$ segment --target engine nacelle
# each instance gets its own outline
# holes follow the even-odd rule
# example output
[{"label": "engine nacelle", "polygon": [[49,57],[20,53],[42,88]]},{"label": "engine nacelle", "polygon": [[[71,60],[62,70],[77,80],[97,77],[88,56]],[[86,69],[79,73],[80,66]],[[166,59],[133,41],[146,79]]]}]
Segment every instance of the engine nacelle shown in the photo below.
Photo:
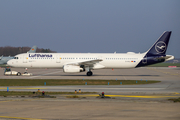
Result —
[{"label": "engine nacelle", "polygon": [[69,73],[73,73],[82,72],[85,70],[79,66],[69,65],[64,65],[63,68],[63,72]]}]

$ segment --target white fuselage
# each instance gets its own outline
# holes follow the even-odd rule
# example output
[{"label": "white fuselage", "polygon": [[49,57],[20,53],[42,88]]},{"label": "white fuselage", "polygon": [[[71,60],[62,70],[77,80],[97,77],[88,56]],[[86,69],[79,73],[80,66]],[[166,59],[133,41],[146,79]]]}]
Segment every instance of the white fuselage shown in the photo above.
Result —
[{"label": "white fuselage", "polygon": [[64,65],[72,63],[84,62],[98,59],[103,60],[97,63],[98,64],[96,67],[96,63],[92,69],[110,68],[132,68],[136,67],[139,62],[143,59],[144,55],[145,54],[126,53],[128,54],[108,53],[23,53],[25,54],[20,54],[15,56],[16,59],[11,59],[13,60],[8,61],[8,65],[10,65],[14,67],[31,68],[63,68]]},{"label": "white fuselage", "polygon": [[69,73],[82,72],[87,71],[87,76],[89,76],[93,75],[92,71],[90,70],[108,68],[110,69],[115,68],[119,69],[124,68],[133,68],[145,66],[154,64],[174,59],[174,56],[164,54],[166,53],[166,52],[171,33],[171,31],[165,31],[149,50],[144,53],[140,54],[141,53],[137,54],[132,52],[124,53],[125,54],[116,53],[66,53],[28,53],[20,54],[15,56],[14,59],[8,61],[7,64],[14,67],[33,68],[62,68],[64,72]]}]

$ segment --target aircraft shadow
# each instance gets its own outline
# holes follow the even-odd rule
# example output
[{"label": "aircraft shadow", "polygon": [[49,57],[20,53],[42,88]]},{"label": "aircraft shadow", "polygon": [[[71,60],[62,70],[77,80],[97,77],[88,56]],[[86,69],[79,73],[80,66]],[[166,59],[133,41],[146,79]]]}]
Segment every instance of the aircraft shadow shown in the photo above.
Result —
[{"label": "aircraft shadow", "polygon": [[[92,75],[95,76],[156,76],[156,77],[160,75]],[[85,75],[59,75],[62,76],[87,76]]]},{"label": "aircraft shadow", "polygon": [[[141,76],[147,76],[158,77],[160,75],[100,75],[94,74],[96,75],[90,76],[88,77],[99,76],[130,76],[128,77],[133,76],[131,77],[136,76],[134,77]],[[64,75],[54,74],[52,75],[42,75],[45,76],[87,76],[85,75],[76,75],[78,74],[74,75]],[[35,75],[33,76],[37,76],[39,75]]]}]

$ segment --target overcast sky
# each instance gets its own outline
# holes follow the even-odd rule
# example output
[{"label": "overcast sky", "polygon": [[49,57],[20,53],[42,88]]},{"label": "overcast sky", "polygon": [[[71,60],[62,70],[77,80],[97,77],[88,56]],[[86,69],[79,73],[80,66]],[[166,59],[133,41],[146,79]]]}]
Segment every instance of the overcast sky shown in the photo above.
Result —
[{"label": "overcast sky", "polygon": [[0,47],[9,46],[21,47],[26,46],[33,47],[31,46],[36,45],[40,48],[48,48],[54,51],[60,52],[87,53],[85,52],[96,53],[112,53],[116,51],[117,53],[134,52],[144,52],[148,50],[160,36],[165,31],[172,31],[170,42],[166,54],[173,55],[177,58],[180,58],[180,0],[107,0],[42,0],[0,0]]}]

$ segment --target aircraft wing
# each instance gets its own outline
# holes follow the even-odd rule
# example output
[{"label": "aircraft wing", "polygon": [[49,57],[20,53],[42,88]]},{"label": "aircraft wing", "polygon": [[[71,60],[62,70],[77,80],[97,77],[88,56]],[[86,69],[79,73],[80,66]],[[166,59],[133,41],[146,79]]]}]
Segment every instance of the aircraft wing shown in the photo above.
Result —
[{"label": "aircraft wing", "polygon": [[81,66],[82,65],[89,66],[93,66],[93,65],[102,61],[104,60],[100,59],[96,59],[94,60],[90,60],[78,62],[70,63],[66,64],[69,65],[77,65]]}]

